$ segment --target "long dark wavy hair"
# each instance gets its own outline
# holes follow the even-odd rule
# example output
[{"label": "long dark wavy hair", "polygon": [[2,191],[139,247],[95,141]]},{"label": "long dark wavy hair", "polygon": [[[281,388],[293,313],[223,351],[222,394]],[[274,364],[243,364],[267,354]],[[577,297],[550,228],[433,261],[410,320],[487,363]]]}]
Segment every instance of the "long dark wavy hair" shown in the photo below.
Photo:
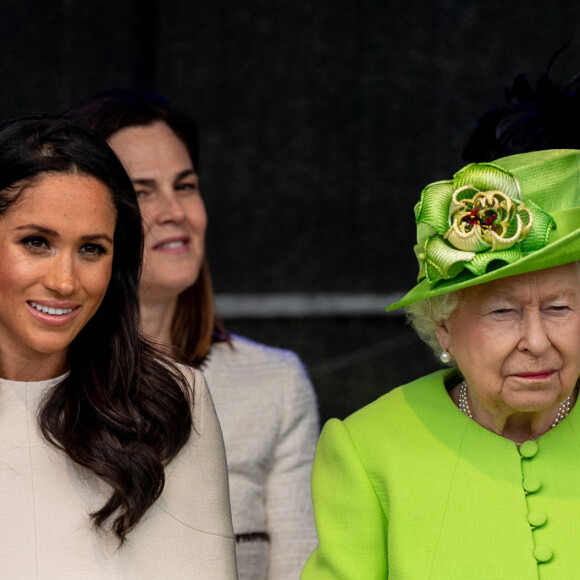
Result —
[{"label": "long dark wavy hair", "polygon": [[110,530],[117,536],[121,544],[162,492],[165,481],[164,468],[187,442],[192,429],[192,388],[182,374],[139,334],[140,316],[138,300],[138,287],[143,247],[143,235],[138,205],[131,182],[120,162],[98,133],[73,121],[54,116],[34,116],[15,119],[0,125],[0,215],[5,213],[25,191],[25,186],[46,174],[82,174],[96,179],[109,189],[117,214],[111,279],[104,298],[97,312],[70,344],[68,352],[69,374],[45,395],[39,411],[39,424],[44,437],[79,465],[91,471],[111,487],[111,495],[104,505],[90,516],[98,530]]},{"label": "long dark wavy hair", "polygon": [[[185,145],[195,170],[199,175],[199,142],[197,125],[183,114],[169,107],[167,101],[162,97],[130,89],[115,89],[97,95],[80,102],[69,109],[65,115],[87,123],[107,139],[123,128],[134,126],[147,126],[159,121],[165,122]],[[208,354],[212,344],[216,342],[231,342],[220,318],[215,313],[214,295],[207,257],[204,256],[199,275],[195,283],[180,294],[171,327],[171,344],[173,357],[177,360],[195,367],[201,366]]]}]

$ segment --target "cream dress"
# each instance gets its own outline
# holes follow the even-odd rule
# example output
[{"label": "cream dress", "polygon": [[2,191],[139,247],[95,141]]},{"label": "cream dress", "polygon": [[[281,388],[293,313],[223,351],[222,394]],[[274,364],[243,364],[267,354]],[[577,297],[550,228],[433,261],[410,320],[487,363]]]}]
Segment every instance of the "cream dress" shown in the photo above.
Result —
[{"label": "cream dress", "polygon": [[194,430],[188,443],[166,469],[166,484],[162,495],[128,537],[125,545],[119,549],[117,541],[109,534],[97,534],[92,527],[88,514],[102,506],[108,495],[107,486],[93,475],[79,467],[45,441],[39,432],[36,414],[40,396],[59,379],[37,382],[14,382],[0,379],[0,509],[0,577],[12,580],[25,579],[87,580],[92,579],[185,579],[216,580],[236,578],[235,547],[229,506],[228,485],[222,436],[211,399],[201,373],[190,373],[194,385]]}]

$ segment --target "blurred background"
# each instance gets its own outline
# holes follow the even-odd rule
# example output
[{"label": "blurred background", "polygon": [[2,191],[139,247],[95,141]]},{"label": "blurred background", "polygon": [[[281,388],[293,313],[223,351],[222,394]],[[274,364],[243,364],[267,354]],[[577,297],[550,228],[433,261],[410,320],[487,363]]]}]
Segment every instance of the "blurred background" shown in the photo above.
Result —
[{"label": "blurred background", "polygon": [[201,134],[201,187],[210,217],[208,252],[219,303],[228,328],[251,338],[298,352],[308,367],[319,398],[322,419],[345,416],[389,390],[438,367],[438,363],[412,333],[399,313],[387,315],[383,309],[414,284],[417,268],[412,248],[415,233],[412,209],[426,183],[448,178],[463,165],[460,154],[479,116],[492,107],[503,105],[505,87],[520,73],[526,73],[532,85],[545,70],[552,54],[568,41],[573,42],[552,67],[551,78],[563,83],[580,70],[580,4],[571,1],[429,0],[315,0],[55,0],[50,3],[26,0],[3,0],[0,9],[0,117],[32,112],[59,112],[81,99],[112,87],[133,87],[162,94],[199,123]]}]

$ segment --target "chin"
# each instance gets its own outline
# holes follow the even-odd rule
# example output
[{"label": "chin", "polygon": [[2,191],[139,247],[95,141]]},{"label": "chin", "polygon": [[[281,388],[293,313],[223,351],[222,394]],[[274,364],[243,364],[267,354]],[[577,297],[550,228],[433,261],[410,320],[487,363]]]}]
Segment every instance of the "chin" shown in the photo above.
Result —
[{"label": "chin", "polygon": [[71,344],[73,339],[69,341],[55,342],[45,342],[27,345],[30,351],[35,353],[41,356],[49,356],[58,355],[62,353],[66,353]]},{"label": "chin", "polygon": [[168,291],[172,291],[179,294],[194,285],[197,279],[197,275],[193,276],[182,277],[170,280],[165,286]]},{"label": "chin", "polygon": [[165,294],[170,296],[174,296],[179,294],[188,288],[194,285],[198,278],[200,271],[200,266],[194,269],[183,268],[178,271],[164,272],[159,272],[153,276],[145,276],[141,281],[141,287],[146,294],[160,295]]}]

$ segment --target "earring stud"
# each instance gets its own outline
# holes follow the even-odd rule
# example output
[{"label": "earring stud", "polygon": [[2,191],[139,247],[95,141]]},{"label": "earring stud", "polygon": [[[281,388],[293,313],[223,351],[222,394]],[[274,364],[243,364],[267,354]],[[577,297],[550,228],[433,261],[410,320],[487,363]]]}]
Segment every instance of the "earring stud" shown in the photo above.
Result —
[{"label": "earring stud", "polygon": [[443,350],[439,356],[440,359],[442,363],[446,364],[450,362],[452,357],[451,358],[451,354],[446,350]]}]

